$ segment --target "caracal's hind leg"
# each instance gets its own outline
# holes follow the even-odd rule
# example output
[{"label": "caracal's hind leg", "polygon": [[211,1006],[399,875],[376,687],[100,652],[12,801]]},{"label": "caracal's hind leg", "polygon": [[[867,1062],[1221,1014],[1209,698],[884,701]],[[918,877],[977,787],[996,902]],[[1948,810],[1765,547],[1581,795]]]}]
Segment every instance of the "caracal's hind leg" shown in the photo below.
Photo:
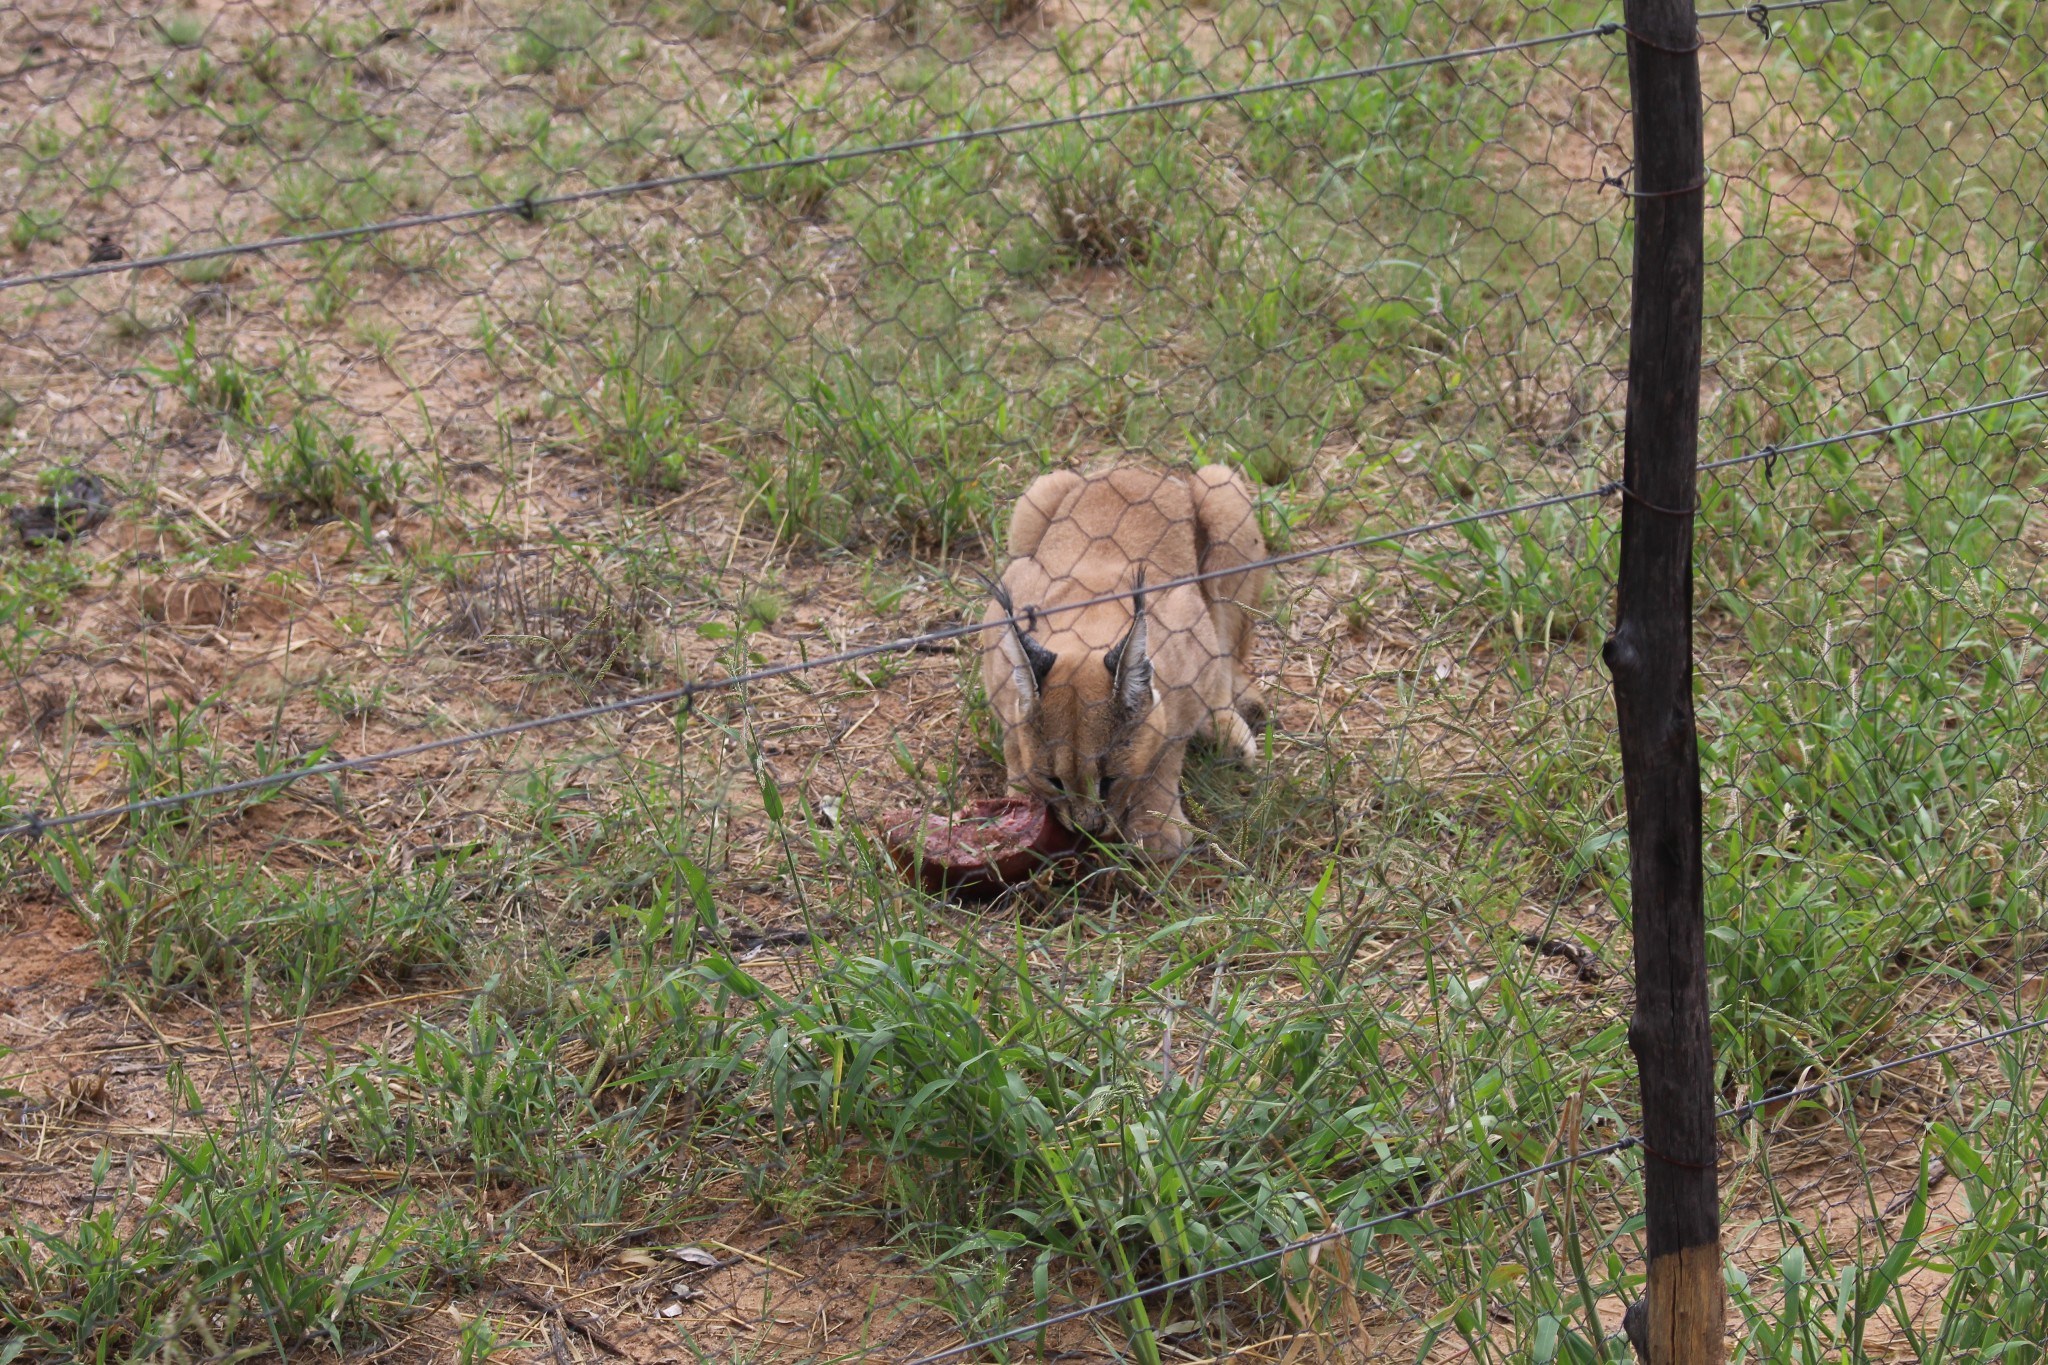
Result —
[{"label": "caracal's hind leg", "polygon": [[1008,550],[1012,558],[1026,558],[1034,554],[1048,526],[1070,496],[1086,481],[1077,472],[1061,470],[1042,475],[1029,486],[1016,505],[1008,532]]},{"label": "caracal's hind leg", "polygon": [[[1266,550],[1251,492],[1242,475],[1227,466],[1210,464],[1187,476],[1194,503],[1200,571],[1219,575],[1202,583],[1222,647],[1231,662],[1231,703],[1237,715],[1256,724],[1263,718],[1266,707],[1252,671],[1253,615],[1266,586],[1267,570],[1260,568],[1226,573],[1266,558]],[[1218,744],[1228,751],[1237,747],[1236,735],[1217,733]]]}]

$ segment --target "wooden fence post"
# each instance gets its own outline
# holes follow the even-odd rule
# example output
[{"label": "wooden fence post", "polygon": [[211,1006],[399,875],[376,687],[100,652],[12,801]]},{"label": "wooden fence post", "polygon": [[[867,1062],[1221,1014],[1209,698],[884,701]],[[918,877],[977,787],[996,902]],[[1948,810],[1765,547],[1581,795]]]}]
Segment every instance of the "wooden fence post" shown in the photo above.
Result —
[{"label": "wooden fence post", "polygon": [[1692,691],[1692,567],[1700,377],[1705,179],[1697,20],[1693,0],[1624,0],[1636,160],[1628,189],[1636,221],[1616,623],[1602,653],[1613,680],[1627,807],[1636,1000],[1629,1038],[1640,1074],[1648,1283],[1642,1319],[1650,1365],[1718,1365],[1724,1358],[1725,1295],[1721,1266],[1712,1045],[1707,999],[1700,773]]}]

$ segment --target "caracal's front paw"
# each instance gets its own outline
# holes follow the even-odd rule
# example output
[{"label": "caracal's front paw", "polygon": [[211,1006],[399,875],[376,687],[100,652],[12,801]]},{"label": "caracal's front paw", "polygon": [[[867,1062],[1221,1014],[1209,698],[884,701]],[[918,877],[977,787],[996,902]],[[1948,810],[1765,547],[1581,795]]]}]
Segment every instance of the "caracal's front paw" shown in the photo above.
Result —
[{"label": "caracal's front paw", "polygon": [[1234,708],[1247,724],[1255,729],[1262,728],[1270,717],[1261,689],[1255,684],[1246,684],[1238,693],[1234,702]]},{"label": "caracal's front paw", "polygon": [[1170,862],[1180,858],[1190,845],[1192,835],[1184,816],[1177,807],[1172,813],[1164,816],[1147,813],[1133,815],[1125,832],[1127,841],[1149,861]]},{"label": "caracal's front paw", "polygon": [[1213,735],[1218,751],[1248,769],[1256,770],[1260,760],[1260,750],[1256,736],[1244,717],[1235,710],[1221,709],[1212,714]]}]

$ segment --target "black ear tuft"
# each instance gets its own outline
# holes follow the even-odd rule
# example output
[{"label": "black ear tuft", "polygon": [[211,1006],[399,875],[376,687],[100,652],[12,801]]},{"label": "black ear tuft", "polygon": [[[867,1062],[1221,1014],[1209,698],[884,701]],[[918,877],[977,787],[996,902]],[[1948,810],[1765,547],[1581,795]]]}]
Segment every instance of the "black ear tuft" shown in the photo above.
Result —
[{"label": "black ear tuft", "polygon": [[[1024,667],[1019,669],[1018,680],[1021,689],[1026,671],[1033,686],[1026,693],[1034,699],[1041,691],[1058,656],[1034,640],[1014,619],[1006,627],[1010,640],[1021,654]],[[1019,614],[1009,593],[999,582],[977,572],[988,592],[1006,617],[1016,618]]]},{"label": "black ear tuft", "polygon": [[986,590],[1006,616],[1016,616],[1013,600],[1003,584],[978,570],[974,570],[975,575],[983,584]]},{"label": "black ear tuft", "polygon": [[1041,692],[1058,656],[1029,636],[1019,631],[1018,636],[1038,688]]}]

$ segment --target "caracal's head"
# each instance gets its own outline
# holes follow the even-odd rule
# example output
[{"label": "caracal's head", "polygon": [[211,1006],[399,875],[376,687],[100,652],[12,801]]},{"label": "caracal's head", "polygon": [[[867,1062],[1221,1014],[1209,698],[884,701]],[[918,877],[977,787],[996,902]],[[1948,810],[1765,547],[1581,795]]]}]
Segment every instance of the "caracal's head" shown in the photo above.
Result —
[{"label": "caracal's head", "polygon": [[[1030,794],[1042,798],[1068,827],[1100,837],[1122,828],[1154,766],[1165,738],[1162,728],[1150,722],[1159,703],[1148,646],[1142,575],[1133,598],[1133,623],[1124,638],[1109,650],[1050,651],[1015,623],[1001,628],[998,648],[1009,671],[1010,687],[1002,689],[998,707],[1009,766]],[[996,599],[1007,617],[1017,613],[1000,589]]]}]

